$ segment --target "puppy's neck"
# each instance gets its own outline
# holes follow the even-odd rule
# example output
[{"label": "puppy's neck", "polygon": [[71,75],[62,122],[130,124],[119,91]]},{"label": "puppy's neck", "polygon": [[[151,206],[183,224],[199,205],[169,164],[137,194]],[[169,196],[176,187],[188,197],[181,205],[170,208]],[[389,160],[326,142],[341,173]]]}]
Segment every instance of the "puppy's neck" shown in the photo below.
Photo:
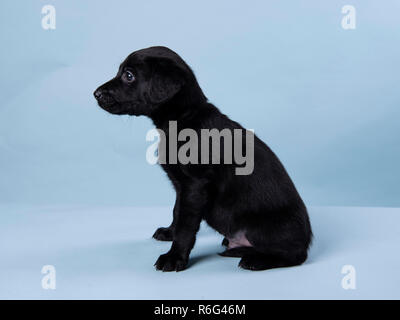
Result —
[{"label": "puppy's neck", "polygon": [[154,124],[158,128],[168,127],[169,121],[176,121],[182,125],[188,122],[195,117],[210,105],[198,84],[194,85],[184,86],[173,98],[159,106],[150,116]]}]

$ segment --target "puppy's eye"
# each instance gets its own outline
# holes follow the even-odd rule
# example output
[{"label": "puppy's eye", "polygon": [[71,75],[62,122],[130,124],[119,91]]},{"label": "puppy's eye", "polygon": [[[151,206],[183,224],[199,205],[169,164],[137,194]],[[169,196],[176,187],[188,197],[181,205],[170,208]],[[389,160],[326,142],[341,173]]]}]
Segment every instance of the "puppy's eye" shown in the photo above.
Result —
[{"label": "puppy's eye", "polygon": [[125,71],[122,76],[123,80],[125,80],[127,82],[133,82],[135,79],[135,77],[132,72],[129,71]]}]

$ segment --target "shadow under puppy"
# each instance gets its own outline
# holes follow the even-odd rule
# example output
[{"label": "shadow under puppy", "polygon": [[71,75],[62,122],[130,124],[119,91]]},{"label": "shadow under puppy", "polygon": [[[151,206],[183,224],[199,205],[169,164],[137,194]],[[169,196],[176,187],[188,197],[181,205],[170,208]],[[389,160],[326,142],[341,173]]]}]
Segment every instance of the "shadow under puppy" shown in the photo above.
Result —
[{"label": "shadow under puppy", "polygon": [[[176,190],[176,200],[173,212],[173,221],[169,227],[157,229],[153,237],[158,240],[172,241],[171,250],[159,257],[155,264],[157,269],[165,271],[181,271],[187,266],[190,252],[194,245],[196,234],[203,219],[214,229],[225,236],[222,244],[227,247],[222,256],[242,257],[238,266],[246,269],[258,270],[299,265],[305,261],[312,236],[310,224],[306,208],[293,183],[276,155],[257,137],[253,135],[254,151],[253,166],[250,174],[237,175],[238,164],[234,160],[230,163],[222,154],[220,164],[212,164],[210,150],[201,149],[199,141],[197,158],[200,159],[207,151],[211,161],[207,164],[203,162],[183,164],[179,162],[171,161],[161,164]],[[163,151],[167,159],[169,155],[169,127],[171,121],[176,121],[177,131],[190,128],[200,135],[201,129],[213,129],[233,131],[244,128],[239,124],[231,120],[207,100],[189,66],[173,51],[165,47],[151,47],[131,53],[120,66],[117,75],[112,79],[98,88],[94,93],[100,107],[113,114],[144,115],[151,118],[156,127],[165,133]],[[224,149],[224,143],[235,143],[224,138],[220,142],[220,151]],[[246,150],[247,139],[242,139],[242,150]],[[185,141],[178,141],[179,148]]]}]

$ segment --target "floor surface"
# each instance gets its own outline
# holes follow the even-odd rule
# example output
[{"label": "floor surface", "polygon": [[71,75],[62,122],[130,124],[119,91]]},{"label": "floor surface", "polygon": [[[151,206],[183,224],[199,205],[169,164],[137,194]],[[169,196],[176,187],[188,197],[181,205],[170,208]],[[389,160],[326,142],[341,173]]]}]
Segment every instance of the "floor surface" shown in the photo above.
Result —
[{"label": "floor surface", "polygon": [[[172,216],[171,208],[107,207],[49,207],[10,205],[0,205],[0,298],[5,299],[373,299],[400,299],[400,208],[373,208],[313,207],[309,209],[315,237],[308,261],[302,266],[257,272],[243,270],[237,267],[239,259],[235,258],[220,257],[217,253],[223,250],[220,244],[223,237],[203,224],[191,255],[190,268],[182,272],[165,273],[155,270],[153,265],[159,255],[168,251],[170,243],[154,241],[151,237],[157,227],[168,225]],[[56,273],[56,286],[54,290],[42,288],[42,268],[46,265],[54,266]],[[342,268],[346,265],[354,266],[356,288],[344,290],[342,286]]]}]

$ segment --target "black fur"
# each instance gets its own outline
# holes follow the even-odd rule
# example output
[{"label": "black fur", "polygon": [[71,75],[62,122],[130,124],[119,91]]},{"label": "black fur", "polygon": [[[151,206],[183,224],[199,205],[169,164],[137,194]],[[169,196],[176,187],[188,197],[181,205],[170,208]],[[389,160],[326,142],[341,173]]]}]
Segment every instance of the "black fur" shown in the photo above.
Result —
[{"label": "black fur", "polygon": [[[161,255],[155,264],[157,269],[165,271],[181,271],[187,266],[190,252],[195,242],[196,234],[203,219],[212,227],[226,237],[222,243],[227,247],[231,238],[239,231],[243,232],[252,246],[228,249],[220,255],[241,257],[239,266],[246,269],[258,270],[299,265],[305,261],[312,236],[307,210],[295,187],[281,163],[275,155],[262,141],[255,137],[254,170],[251,175],[235,175],[235,164],[163,164],[162,167],[170,179],[176,191],[176,200],[173,212],[173,221],[169,227],[157,229],[153,237],[159,240],[172,241],[171,249],[165,254]],[[152,47],[134,52],[122,63],[116,77],[98,88],[95,92],[95,97],[102,108],[114,114],[145,115],[152,119],[156,127],[168,134],[168,125],[171,120],[177,121],[178,129],[191,128],[197,131],[208,128],[222,129],[226,128],[230,130],[242,128],[238,123],[231,120],[207,100],[189,66],[173,51],[164,47]],[[132,80],[126,70],[136,77]]]}]

